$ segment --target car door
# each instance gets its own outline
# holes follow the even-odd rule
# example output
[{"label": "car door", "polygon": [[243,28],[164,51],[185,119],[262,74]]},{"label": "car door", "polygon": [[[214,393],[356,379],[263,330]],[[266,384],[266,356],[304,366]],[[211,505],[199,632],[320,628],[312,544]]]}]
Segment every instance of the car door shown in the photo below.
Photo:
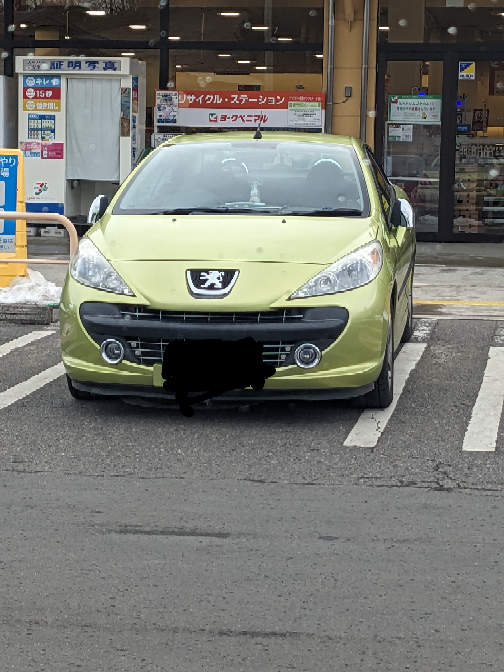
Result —
[{"label": "car door", "polygon": [[401,338],[408,308],[408,302],[410,290],[410,278],[414,261],[414,233],[412,229],[401,226],[393,227],[391,223],[392,210],[398,198],[394,187],[388,180],[369,148],[365,148],[374,174],[378,191],[382,202],[383,210],[387,223],[387,235],[389,246],[389,252],[395,263],[395,274],[397,289],[396,320],[395,326],[398,332],[394,334],[396,346]]}]

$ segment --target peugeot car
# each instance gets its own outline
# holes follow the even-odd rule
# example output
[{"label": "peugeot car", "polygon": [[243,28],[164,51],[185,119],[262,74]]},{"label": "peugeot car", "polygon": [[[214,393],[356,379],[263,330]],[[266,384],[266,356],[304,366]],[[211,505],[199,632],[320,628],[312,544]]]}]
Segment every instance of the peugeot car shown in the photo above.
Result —
[{"label": "peugeot car", "polygon": [[[165,385],[171,362],[178,371],[190,366],[239,369],[244,363],[239,349],[227,345],[245,339],[257,344],[268,373],[259,384],[223,390],[213,401],[322,400],[355,398],[359,407],[387,407],[393,399],[394,357],[401,341],[407,341],[412,335],[412,288],[416,244],[412,209],[404,192],[390,184],[369,148],[356,138],[310,133],[249,131],[179,136],[157,148],[135,168],[109,204],[105,196],[96,198],[89,211],[92,225],[71,259],[60,305],[61,345],[70,393],[79,400],[109,395],[176,399],[176,392]],[[175,356],[174,343],[192,345],[186,356]],[[191,353],[206,353],[194,359]]]}]

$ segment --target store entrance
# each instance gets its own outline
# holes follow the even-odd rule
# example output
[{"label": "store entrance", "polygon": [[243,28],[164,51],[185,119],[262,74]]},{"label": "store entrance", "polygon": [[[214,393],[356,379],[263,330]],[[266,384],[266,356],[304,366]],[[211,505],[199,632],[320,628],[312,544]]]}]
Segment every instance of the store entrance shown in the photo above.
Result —
[{"label": "store entrance", "polygon": [[504,61],[473,61],[459,62],[459,73],[457,105],[457,134],[454,189],[454,233],[483,234],[497,234],[504,235]]}]

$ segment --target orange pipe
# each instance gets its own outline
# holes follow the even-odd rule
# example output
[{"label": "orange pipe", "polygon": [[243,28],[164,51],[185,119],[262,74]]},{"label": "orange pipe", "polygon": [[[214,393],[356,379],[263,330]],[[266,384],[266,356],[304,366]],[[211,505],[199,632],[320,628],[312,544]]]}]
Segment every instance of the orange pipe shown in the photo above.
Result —
[{"label": "orange pipe", "polygon": [[[62,215],[53,213],[39,213],[17,212],[0,212],[1,218],[5,220],[28,220],[36,222],[40,222],[57,223],[63,225],[69,233],[70,243],[70,258],[76,250],[78,243],[78,235],[74,225],[69,219]],[[15,259],[9,260],[0,259],[0,263],[10,262],[21,263],[37,263],[36,261]]]}]

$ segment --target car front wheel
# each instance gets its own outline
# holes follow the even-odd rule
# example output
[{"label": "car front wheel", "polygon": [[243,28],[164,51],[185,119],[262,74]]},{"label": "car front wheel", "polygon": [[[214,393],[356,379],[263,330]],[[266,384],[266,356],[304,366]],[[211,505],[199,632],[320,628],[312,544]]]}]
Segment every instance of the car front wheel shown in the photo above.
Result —
[{"label": "car front wheel", "polygon": [[82,391],[75,388],[72,381],[68,375],[66,375],[66,378],[69,391],[72,397],[79,400],[90,400],[96,398],[90,392]]},{"label": "car front wheel", "polygon": [[357,406],[363,409],[367,408],[372,409],[386,408],[392,403],[393,397],[394,359],[393,324],[393,316],[391,316],[388,335],[383,364],[379,377],[374,384],[374,388],[369,392],[357,398]]}]

